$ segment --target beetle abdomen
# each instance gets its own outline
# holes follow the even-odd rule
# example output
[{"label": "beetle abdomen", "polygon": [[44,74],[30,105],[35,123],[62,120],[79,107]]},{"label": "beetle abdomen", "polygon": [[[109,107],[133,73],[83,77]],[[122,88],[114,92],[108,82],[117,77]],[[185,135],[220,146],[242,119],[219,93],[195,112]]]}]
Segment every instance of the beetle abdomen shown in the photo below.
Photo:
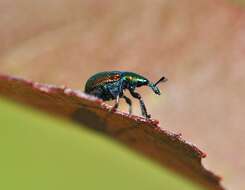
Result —
[{"label": "beetle abdomen", "polygon": [[88,93],[95,96],[96,96],[96,97],[101,99],[105,101],[113,99],[113,96],[109,93],[108,92],[103,86],[97,86],[99,87],[95,88]]},{"label": "beetle abdomen", "polygon": [[118,81],[121,79],[121,72],[119,71],[111,71],[109,72],[101,72],[96,74],[89,78],[85,86],[85,91],[86,93],[90,93],[93,90],[99,86],[102,86],[108,83],[110,83]]}]

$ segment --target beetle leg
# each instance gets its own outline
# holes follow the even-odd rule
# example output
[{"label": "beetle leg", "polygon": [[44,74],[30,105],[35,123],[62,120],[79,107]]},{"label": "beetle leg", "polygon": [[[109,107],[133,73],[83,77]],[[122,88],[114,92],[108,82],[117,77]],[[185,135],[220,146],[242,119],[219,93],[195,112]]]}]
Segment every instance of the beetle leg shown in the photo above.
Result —
[{"label": "beetle leg", "polygon": [[112,111],[116,111],[119,105],[119,94],[116,98],[115,103],[111,110]]},{"label": "beetle leg", "polygon": [[107,88],[107,89],[110,93],[112,97],[117,97],[112,99],[115,99],[115,103],[111,110],[112,111],[116,111],[119,105],[119,98],[121,97],[122,87],[122,81],[119,81],[119,82],[116,86],[115,88],[115,84],[109,87],[108,85]]},{"label": "beetle leg", "polygon": [[129,113],[131,116],[132,112],[132,103],[131,99],[124,95],[123,96],[123,97],[128,105],[129,105]]},{"label": "beetle leg", "polygon": [[129,90],[131,94],[133,97],[138,99],[140,103],[141,111],[143,116],[147,118],[150,118],[152,116],[149,114],[147,114],[147,111],[143,100],[140,94],[136,92],[132,91],[134,90]]}]

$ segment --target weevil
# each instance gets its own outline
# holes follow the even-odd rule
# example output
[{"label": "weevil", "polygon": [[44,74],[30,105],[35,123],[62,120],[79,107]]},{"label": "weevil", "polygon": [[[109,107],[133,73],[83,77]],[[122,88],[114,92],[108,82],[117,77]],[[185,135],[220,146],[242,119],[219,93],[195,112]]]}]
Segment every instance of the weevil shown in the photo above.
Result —
[{"label": "weevil", "polygon": [[141,110],[142,114],[146,119],[152,117],[148,113],[144,102],[140,94],[134,91],[137,88],[143,86],[148,86],[152,89],[155,94],[160,95],[161,93],[157,85],[161,82],[165,82],[168,80],[164,77],[161,77],[156,83],[152,83],[145,77],[133,72],[119,71],[106,71],[97,73],[88,79],[85,86],[85,93],[93,95],[103,100],[104,101],[115,100],[115,103],[112,109],[113,111],[117,109],[119,105],[119,98],[124,98],[129,107],[129,114],[132,114],[132,103],[131,99],[124,95],[124,90],[128,89],[131,95],[135,98],[139,100]]}]

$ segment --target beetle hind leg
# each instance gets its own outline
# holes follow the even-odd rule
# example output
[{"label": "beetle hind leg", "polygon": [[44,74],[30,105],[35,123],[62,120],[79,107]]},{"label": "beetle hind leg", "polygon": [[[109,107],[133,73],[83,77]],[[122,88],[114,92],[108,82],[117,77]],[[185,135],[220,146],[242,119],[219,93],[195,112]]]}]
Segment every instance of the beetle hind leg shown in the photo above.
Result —
[{"label": "beetle hind leg", "polygon": [[132,113],[132,103],[131,99],[124,95],[123,96],[123,97],[125,100],[129,107],[129,115],[133,114]]}]

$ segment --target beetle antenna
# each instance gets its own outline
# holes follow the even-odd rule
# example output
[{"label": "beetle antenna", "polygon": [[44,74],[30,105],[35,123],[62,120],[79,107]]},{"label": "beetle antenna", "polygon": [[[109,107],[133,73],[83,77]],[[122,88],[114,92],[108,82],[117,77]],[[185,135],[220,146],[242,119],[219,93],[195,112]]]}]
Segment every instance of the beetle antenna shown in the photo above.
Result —
[{"label": "beetle antenna", "polygon": [[161,82],[167,82],[169,80],[163,76],[164,77],[162,77],[153,85],[156,86]]}]

